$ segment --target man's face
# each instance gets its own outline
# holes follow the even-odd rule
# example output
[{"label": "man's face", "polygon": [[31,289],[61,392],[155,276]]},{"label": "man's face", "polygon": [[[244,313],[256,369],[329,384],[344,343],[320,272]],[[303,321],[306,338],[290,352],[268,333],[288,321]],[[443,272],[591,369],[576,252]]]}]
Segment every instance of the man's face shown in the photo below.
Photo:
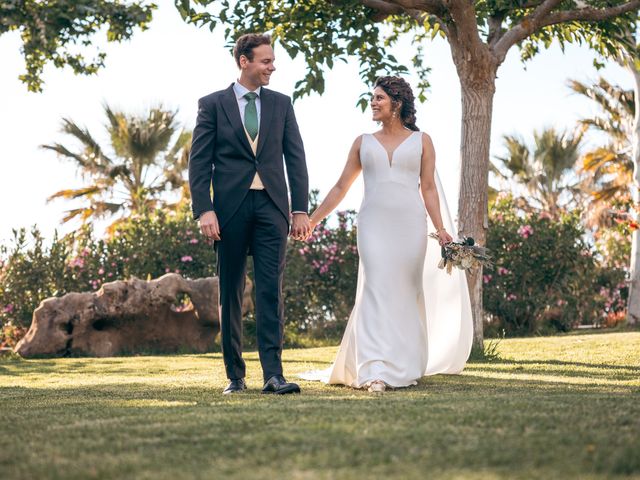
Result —
[{"label": "man's face", "polygon": [[245,86],[256,89],[261,86],[265,86],[269,84],[271,74],[275,71],[274,63],[275,59],[273,49],[270,45],[261,45],[253,49],[253,61],[249,61],[248,57],[240,56],[241,78],[250,85]]}]

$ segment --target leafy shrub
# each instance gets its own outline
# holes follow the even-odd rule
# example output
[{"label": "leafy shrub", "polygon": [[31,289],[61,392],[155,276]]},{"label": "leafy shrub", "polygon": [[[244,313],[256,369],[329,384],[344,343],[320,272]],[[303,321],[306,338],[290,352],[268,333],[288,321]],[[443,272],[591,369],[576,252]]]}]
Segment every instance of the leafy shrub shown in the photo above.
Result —
[{"label": "leafy shrub", "polygon": [[[492,208],[487,245],[494,255],[495,267],[484,272],[484,304],[487,321],[485,331],[488,337],[501,333],[514,334],[565,331],[579,324],[613,326],[624,318],[627,291],[620,259],[627,253],[606,256],[601,249],[595,250],[585,239],[585,233],[577,215],[566,215],[555,221],[544,214],[524,213],[516,208],[509,197],[501,197]],[[15,231],[12,244],[0,247],[0,344],[14,345],[29,326],[33,311],[44,298],[63,295],[71,291],[96,291],[105,282],[133,277],[156,278],[168,272],[177,272],[191,279],[215,275],[216,260],[211,241],[203,237],[187,209],[169,213],[160,211],[148,216],[132,217],[115,225],[106,238],[96,240],[89,226],[60,239],[56,234],[48,245],[35,227],[28,236],[25,230]],[[307,345],[340,339],[354,302],[357,283],[358,265],[356,215],[355,211],[343,211],[317,227],[311,239],[305,242],[289,241],[284,289],[286,315],[285,340],[288,345]],[[245,338],[248,345],[255,345],[255,319],[251,313],[245,320]],[[248,275],[253,277],[250,261]]]},{"label": "leafy shrub", "polygon": [[337,212],[337,227],[329,227],[326,220],[317,226],[311,238],[306,242],[289,242],[287,256],[287,267],[285,275],[285,302],[287,322],[286,333],[288,343],[299,344],[305,341],[300,337],[312,337],[318,339],[340,339],[354,303],[357,283],[358,266],[356,213],[351,210]]},{"label": "leafy shrub", "polygon": [[600,324],[612,313],[624,308],[624,270],[599,265],[595,249],[585,240],[585,232],[577,213],[563,215],[558,221],[543,212],[522,213],[515,208],[511,197],[507,196],[498,199],[491,209],[487,245],[494,255],[495,267],[484,272],[483,302],[488,321],[487,335],[505,330],[507,334],[524,334],[565,331],[580,324]]}]

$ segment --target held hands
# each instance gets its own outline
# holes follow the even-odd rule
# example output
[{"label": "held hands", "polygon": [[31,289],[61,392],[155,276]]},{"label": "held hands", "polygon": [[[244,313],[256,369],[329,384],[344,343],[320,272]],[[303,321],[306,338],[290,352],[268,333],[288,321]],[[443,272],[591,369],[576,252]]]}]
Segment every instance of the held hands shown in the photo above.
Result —
[{"label": "held hands", "polygon": [[308,240],[312,235],[315,229],[319,222],[314,220],[313,217],[310,217],[310,229],[307,235],[303,240]]},{"label": "held hands", "polygon": [[303,241],[307,239],[311,232],[312,228],[310,224],[309,216],[305,213],[294,213],[292,216],[292,222],[291,226],[290,235],[293,239]]},{"label": "held hands", "polygon": [[199,223],[201,231],[205,236],[214,240],[220,240],[220,232],[218,220],[214,211],[208,211],[200,215],[199,219]]}]

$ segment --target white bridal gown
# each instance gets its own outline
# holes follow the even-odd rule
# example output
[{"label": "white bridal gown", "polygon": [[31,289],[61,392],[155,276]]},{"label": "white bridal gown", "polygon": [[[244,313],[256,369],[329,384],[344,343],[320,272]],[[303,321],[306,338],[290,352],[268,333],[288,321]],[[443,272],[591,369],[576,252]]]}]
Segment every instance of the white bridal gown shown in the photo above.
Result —
[{"label": "white bridal gown", "polygon": [[[422,149],[422,132],[413,132],[392,154],[391,163],[385,149],[372,134],[363,135],[360,151],[364,182],[364,197],[358,216],[358,248],[360,259],[356,298],[340,347],[333,365],[326,370],[305,372],[298,377],[361,388],[378,379],[393,387],[412,386],[421,376],[442,373],[454,374],[461,372],[470,353],[472,342],[472,321],[469,294],[464,272],[455,268],[451,275],[437,268],[440,257],[440,245],[426,235],[431,226],[419,189]],[[448,232],[455,232],[439,178],[435,173],[444,225]]]}]

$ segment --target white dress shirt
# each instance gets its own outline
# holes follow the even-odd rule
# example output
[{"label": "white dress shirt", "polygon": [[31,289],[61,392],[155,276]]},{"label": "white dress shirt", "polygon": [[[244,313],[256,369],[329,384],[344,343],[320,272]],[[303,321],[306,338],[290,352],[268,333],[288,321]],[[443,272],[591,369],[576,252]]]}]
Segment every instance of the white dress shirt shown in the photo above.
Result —
[{"label": "white dress shirt", "polygon": [[[235,92],[236,97],[242,122],[244,126],[245,109],[249,101],[243,96],[251,91],[236,81],[233,86],[234,94]],[[260,125],[261,111],[261,101],[260,99],[261,87],[257,87],[259,88],[253,91],[257,96],[255,100],[257,112],[258,124],[258,129]]]}]

